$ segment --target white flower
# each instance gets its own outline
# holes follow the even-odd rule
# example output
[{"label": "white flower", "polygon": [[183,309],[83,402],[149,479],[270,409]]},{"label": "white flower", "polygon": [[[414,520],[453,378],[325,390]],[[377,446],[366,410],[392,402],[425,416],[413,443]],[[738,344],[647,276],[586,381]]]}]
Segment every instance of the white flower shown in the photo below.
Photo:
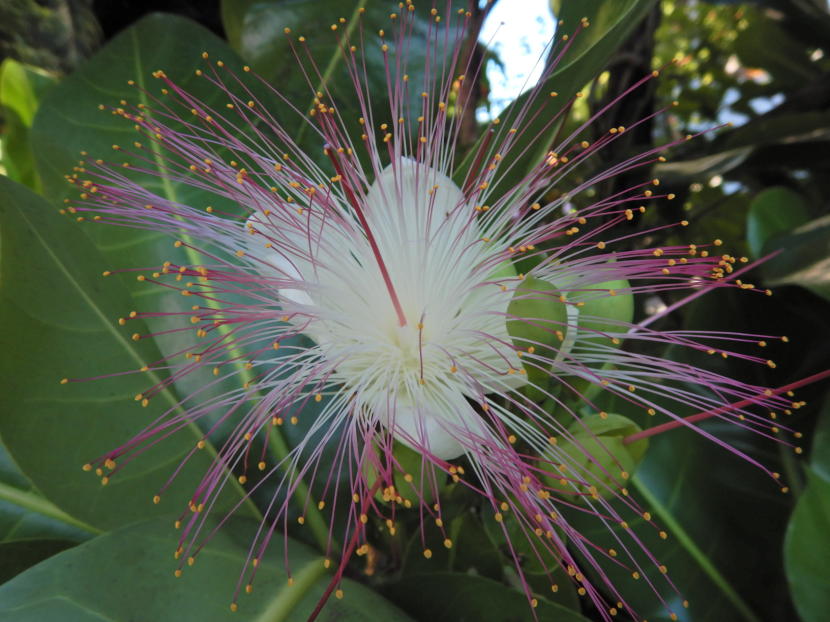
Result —
[{"label": "white flower", "polygon": [[[458,457],[480,437],[489,438],[490,433],[466,398],[481,402],[485,394],[500,393],[527,382],[506,327],[506,311],[517,281],[515,272],[494,266],[492,246],[482,241],[474,210],[455,183],[440,171],[405,157],[384,169],[359,201],[380,254],[377,258],[358,220],[306,210],[291,216],[293,223],[280,222],[273,214],[256,213],[245,223],[252,235],[248,252],[277,283],[283,310],[301,330],[317,342],[322,357],[337,369],[330,378],[351,390],[364,413],[381,421],[401,442],[445,460]],[[399,301],[405,325],[401,321],[378,263],[382,260]]]}]

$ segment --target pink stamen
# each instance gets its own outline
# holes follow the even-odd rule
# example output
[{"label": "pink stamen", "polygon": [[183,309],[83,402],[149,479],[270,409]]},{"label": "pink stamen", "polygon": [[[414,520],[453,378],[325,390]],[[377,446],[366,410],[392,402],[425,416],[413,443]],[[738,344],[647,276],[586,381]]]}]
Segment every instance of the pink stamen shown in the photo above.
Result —
[{"label": "pink stamen", "polygon": [[360,204],[350,186],[346,183],[342,168],[332,148],[327,148],[325,152],[332,162],[336,172],[341,180],[341,186],[350,204],[354,210],[366,235],[368,241],[379,268],[394,308],[398,318],[399,326],[403,327],[407,325],[407,321],[398,297],[391,280],[389,273],[383,260],[379,248]]},{"label": "pink stamen", "polygon": [[623,443],[627,445],[639,440],[655,436],[680,427],[685,426],[720,415],[748,406],[753,405],[766,398],[799,388],[830,377],[830,369],[817,373],[792,383],[760,393],[755,397],[742,400],[723,406],[692,415],[647,429],[624,438]]}]

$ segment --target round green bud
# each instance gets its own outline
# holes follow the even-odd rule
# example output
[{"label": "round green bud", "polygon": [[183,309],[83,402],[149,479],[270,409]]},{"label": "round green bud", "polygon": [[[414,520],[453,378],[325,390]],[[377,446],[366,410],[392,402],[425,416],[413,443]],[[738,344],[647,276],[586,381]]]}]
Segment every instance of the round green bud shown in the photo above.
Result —
[{"label": "round green bud", "polygon": [[518,275],[513,262],[508,260],[501,262],[490,276],[488,280],[498,280],[515,279]]},{"label": "round green bud", "polygon": [[[632,322],[634,315],[634,297],[630,292],[630,283],[624,279],[605,282],[585,287],[591,291],[573,293],[570,298],[582,304],[579,308],[579,341],[583,343],[591,342],[620,347],[623,338],[615,335],[626,330],[624,324]],[[590,378],[572,377],[567,381],[574,391],[584,397],[591,398],[599,391],[600,385]],[[610,368],[610,364],[606,363],[602,369]],[[606,335],[613,335],[610,339]]]},{"label": "round green bud", "polygon": [[627,330],[621,323],[631,323],[634,316],[634,298],[630,291],[630,283],[626,280],[613,280],[590,286],[586,288],[592,290],[571,295],[574,301],[584,303],[580,308],[580,322],[581,338],[590,337],[592,332],[611,333],[617,333]]},{"label": "round green bud", "polygon": [[601,413],[576,420],[568,427],[569,436],[560,437],[545,457],[551,461],[551,475],[545,477],[547,485],[567,498],[585,499],[610,497],[623,488],[644,457],[648,446],[648,439],[641,439],[629,444],[624,443],[625,438],[642,430],[637,424],[622,415]]},{"label": "round green bud", "polygon": [[[524,366],[529,382],[543,389],[549,384],[551,362],[568,350],[568,324],[574,321],[569,319],[569,312],[566,304],[561,301],[562,292],[551,283],[534,277],[526,277],[518,286],[508,307],[507,331],[516,347],[523,355]],[[545,361],[541,361],[536,358],[541,356]]]}]

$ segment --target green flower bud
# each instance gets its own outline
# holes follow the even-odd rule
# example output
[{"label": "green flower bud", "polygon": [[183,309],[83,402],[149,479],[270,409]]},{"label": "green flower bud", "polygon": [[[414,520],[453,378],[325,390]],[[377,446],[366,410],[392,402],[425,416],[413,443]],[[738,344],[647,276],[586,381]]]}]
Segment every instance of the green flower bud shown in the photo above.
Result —
[{"label": "green flower bud", "polygon": [[568,430],[572,437],[561,437],[546,457],[553,463],[551,470],[559,473],[562,477],[546,476],[547,483],[556,491],[561,491],[562,495],[578,498],[589,497],[609,497],[625,485],[645,455],[648,445],[648,439],[642,439],[626,445],[623,439],[642,430],[636,423],[621,415],[603,413],[582,418],[572,423]]},{"label": "green flower bud", "polygon": [[[634,296],[630,292],[630,283],[626,280],[615,280],[597,284],[589,287],[590,291],[573,293],[570,299],[584,304],[579,308],[579,340],[583,343],[589,341],[618,346],[622,344],[622,338],[617,338],[613,341],[603,335],[618,333],[627,329],[622,324],[632,322],[634,314]],[[589,379],[580,377],[568,379],[568,382],[575,392],[589,398],[596,394],[600,386]],[[603,369],[611,366],[606,364]]]},{"label": "green flower bud", "polygon": [[504,261],[499,264],[489,278],[491,280],[515,279],[518,275],[515,267],[512,261]]},{"label": "green flower bud", "polygon": [[630,283],[626,280],[613,280],[590,286],[589,290],[593,290],[570,295],[572,300],[585,303],[580,307],[580,319],[579,326],[582,332],[581,338],[590,337],[589,332],[615,333],[626,329],[619,323],[629,323],[633,320],[634,312],[634,298],[630,291]]},{"label": "green flower bud", "polygon": [[[551,363],[547,361],[540,361],[537,356],[552,361],[569,349],[568,324],[574,321],[568,317],[577,315],[575,311],[569,313],[568,306],[560,300],[561,293],[552,283],[533,277],[526,277],[516,289],[513,298],[508,306],[507,331],[517,349],[527,354],[523,356],[524,366],[529,382],[543,389],[547,387],[550,377]],[[528,386],[528,394],[531,399],[540,399],[545,396],[538,390],[533,391],[534,387]]]}]

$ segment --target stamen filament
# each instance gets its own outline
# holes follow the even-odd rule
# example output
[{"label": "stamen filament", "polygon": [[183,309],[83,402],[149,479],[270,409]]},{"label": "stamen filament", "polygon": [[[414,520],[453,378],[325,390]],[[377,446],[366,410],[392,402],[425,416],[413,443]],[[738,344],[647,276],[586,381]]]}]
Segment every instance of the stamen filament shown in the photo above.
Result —
[{"label": "stamen filament", "polygon": [[[623,439],[623,444],[627,445],[644,438],[652,437],[676,428],[698,422],[737,409],[755,404],[765,397],[769,397],[769,393],[764,392],[753,398],[749,398],[710,410],[705,411],[677,420],[656,426],[628,436]],[[830,377],[830,368],[795,382],[770,390],[773,395],[778,395]]]},{"label": "stamen filament", "polygon": [[343,190],[350,204],[354,210],[360,223],[363,228],[389,294],[399,322],[399,326],[403,327],[407,325],[407,321],[398,297],[385,264],[383,260],[377,243],[366,219],[360,204],[351,188],[346,181],[344,174],[333,149],[327,148],[325,152],[333,163],[336,173],[340,177]]}]

